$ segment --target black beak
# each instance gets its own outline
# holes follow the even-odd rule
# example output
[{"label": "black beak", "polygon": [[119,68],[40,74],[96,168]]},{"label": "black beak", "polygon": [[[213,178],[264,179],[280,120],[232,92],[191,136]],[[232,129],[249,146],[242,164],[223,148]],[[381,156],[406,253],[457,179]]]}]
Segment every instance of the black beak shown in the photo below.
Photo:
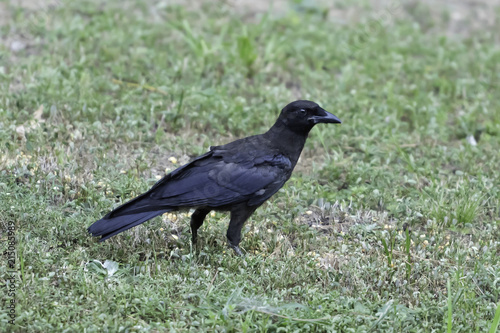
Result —
[{"label": "black beak", "polygon": [[308,120],[314,124],[321,123],[342,123],[340,119],[334,115],[322,109],[321,109],[319,113],[323,113],[323,114],[311,116]]}]

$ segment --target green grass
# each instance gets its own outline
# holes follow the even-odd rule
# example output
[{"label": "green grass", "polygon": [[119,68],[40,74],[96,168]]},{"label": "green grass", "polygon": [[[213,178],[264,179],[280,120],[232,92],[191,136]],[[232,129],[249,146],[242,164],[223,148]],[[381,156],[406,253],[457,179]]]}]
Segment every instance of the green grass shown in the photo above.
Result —
[{"label": "green grass", "polygon": [[[16,325],[9,325],[7,292],[2,293],[0,305],[0,332],[125,332],[216,331],[239,332],[271,331],[352,332],[378,331],[431,332],[495,332],[500,316],[500,57],[500,47],[493,31],[448,37],[426,13],[433,9],[420,6],[413,19],[391,17],[390,22],[341,25],[328,18],[327,10],[314,2],[292,2],[278,14],[249,14],[232,6],[203,4],[186,7],[150,1],[103,2],[90,0],[64,3],[36,10],[1,1],[0,6],[9,13],[0,26],[0,241],[2,286],[7,276],[8,225],[16,225]],[[254,214],[244,227],[244,258],[236,257],[226,245],[227,214],[210,215],[200,232],[200,248],[191,248],[188,215],[182,214],[160,217],[100,244],[85,229],[113,207],[147,190],[166,169],[172,170],[215,145],[267,130],[273,123],[281,107],[298,98],[312,99],[344,121],[340,126],[317,126],[311,134],[294,175],[284,188]],[[13,41],[22,41],[24,48],[14,52],[11,47]],[[360,16],[370,19],[370,10],[360,10]]]}]

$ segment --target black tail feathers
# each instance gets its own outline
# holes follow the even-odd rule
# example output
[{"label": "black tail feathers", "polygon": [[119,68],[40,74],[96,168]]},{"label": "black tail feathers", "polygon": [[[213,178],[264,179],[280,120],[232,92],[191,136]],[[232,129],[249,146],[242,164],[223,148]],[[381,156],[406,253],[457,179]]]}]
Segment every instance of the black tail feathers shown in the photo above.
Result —
[{"label": "black tail feathers", "polygon": [[97,221],[90,226],[87,230],[94,236],[102,236],[100,240],[101,242],[115,235],[131,228],[147,221],[170,210],[161,210],[159,211],[155,211],[135,213],[134,214],[117,216],[109,218],[105,217]]}]

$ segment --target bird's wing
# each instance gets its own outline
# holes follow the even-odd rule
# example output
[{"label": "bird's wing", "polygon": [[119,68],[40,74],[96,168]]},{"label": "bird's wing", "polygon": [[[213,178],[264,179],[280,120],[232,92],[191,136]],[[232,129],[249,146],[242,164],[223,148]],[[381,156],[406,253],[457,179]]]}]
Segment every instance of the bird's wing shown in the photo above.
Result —
[{"label": "bird's wing", "polygon": [[259,205],[279,190],[290,176],[292,166],[290,160],[277,152],[272,151],[264,152],[246,151],[242,150],[237,152],[225,150],[220,147],[213,147],[211,151],[201,156],[192,162],[176,170],[159,181],[149,192],[151,199],[157,200],[168,206],[203,206],[216,207],[248,201],[250,205]]}]

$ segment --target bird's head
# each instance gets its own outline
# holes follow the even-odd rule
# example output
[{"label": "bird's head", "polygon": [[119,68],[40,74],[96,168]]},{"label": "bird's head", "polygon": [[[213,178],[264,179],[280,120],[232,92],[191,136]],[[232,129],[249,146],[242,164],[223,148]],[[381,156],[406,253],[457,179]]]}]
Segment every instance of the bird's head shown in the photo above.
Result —
[{"label": "bird's head", "polygon": [[334,115],[321,108],[317,103],[305,100],[299,100],[291,103],[284,107],[278,119],[287,127],[297,132],[303,132],[308,133],[313,126],[319,123],[341,123],[341,120]]}]

